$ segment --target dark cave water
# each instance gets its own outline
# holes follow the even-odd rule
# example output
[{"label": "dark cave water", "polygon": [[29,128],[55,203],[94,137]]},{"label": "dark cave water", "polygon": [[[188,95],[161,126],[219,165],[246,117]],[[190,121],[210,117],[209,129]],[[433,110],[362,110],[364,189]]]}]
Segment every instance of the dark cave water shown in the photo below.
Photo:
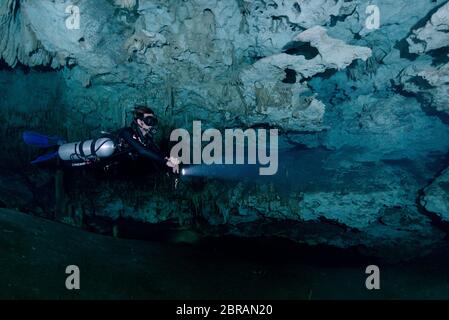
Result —
[{"label": "dark cave water", "polygon": [[[182,232],[175,225],[169,223],[154,225],[122,219],[114,223],[119,229],[119,237],[123,239],[138,239],[143,241],[128,244],[131,252],[145,250],[157,250],[157,257],[148,259],[144,255],[145,264],[135,262],[136,267],[145,270],[137,273],[123,261],[112,255],[105,255],[105,246],[82,251],[81,265],[90,273],[83,282],[92,289],[98,281],[103,281],[101,288],[82,292],[76,296],[68,295],[67,291],[40,292],[39,298],[54,297],[75,299],[98,298],[205,299],[276,299],[309,300],[332,299],[449,299],[449,276],[446,271],[449,266],[448,244],[423,257],[397,263],[389,263],[382,259],[360,254],[358,248],[341,249],[324,245],[311,246],[276,237],[262,237],[246,238],[232,236],[208,237],[191,242],[191,235],[182,236]],[[381,269],[381,290],[366,290],[366,267],[375,264]],[[113,250],[117,240],[104,238],[107,250]],[[89,223],[103,224],[103,229],[110,221],[93,218]],[[57,252],[60,245],[66,250],[65,241],[61,239],[61,243],[54,245],[52,251]],[[102,277],[106,262],[111,278]],[[117,281],[112,275],[117,271],[123,281]],[[101,260],[100,266],[94,258],[85,259],[93,254]],[[37,284],[46,276],[43,271],[40,278],[32,281]],[[122,265],[125,269],[115,270],[115,265]],[[23,292],[18,291],[15,296],[24,297]],[[73,237],[78,237],[78,231],[73,230]],[[33,277],[27,273],[22,278]],[[39,258],[33,265],[40,265]],[[33,245],[39,248],[39,242]],[[28,293],[25,297],[34,297]],[[7,269],[3,276],[8,275]],[[11,278],[18,276],[14,273]]]},{"label": "dark cave water", "polygon": [[[341,250],[325,246],[310,247],[297,244],[287,240],[269,238],[247,239],[231,237],[209,238],[195,245],[175,244],[165,241],[141,241],[116,239],[97,235],[64,225],[7,211],[0,211],[3,229],[0,235],[1,243],[7,245],[1,247],[0,263],[5,263],[0,274],[0,282],[8,284],[6,289],[0,291],[0,299],[228,299],[303,299],[307,300],[332,299],[449,299],[449,277],[446,271],[449,266],[448,246],[442,247],[429,256],[412,261],[398,264],[386,264],[375,259],[361,256],[353,249]],[[82,290],[75,292],[66,290],[63,285],[65,265],[76,262],[82,270]],[[381,290],[369,290],[365,289],[366,267],[371,264],[378,264],[381,273],[380,282]]]},{"label": "dark cave water", "polygon": [[[382,259],[360,254],[358,248],[341,249],[324,245],[312,246],[299,244],[286,239],[274,237],[263,237],[247,238],[228,236],[202,238],[194,243],[179,243],[180,231],[170,224],[149,225],[126,220],[116,221],[122,238],[144,240],[150,246],[161,246],[162,254],[179,261],[171,262],[183,266],[183,271],[167,278],[163,288],[177,288],[176,292],[171,292],[169,298],[186,299],[297,299],[305,300],[328,299],[449,299],[449,277],[446,271],[449,266],[449,259],[447,255],[449,244],[439,248],[429,255],[405,262],[395,263],[386,262]],[[365,283],[367,276],[365,268],[373,264],[379,266],[381,273],[381,290],[366,290]],[[159,272],[173,267],[164,261],[154,261],[153,266]],[[191,236],[187,234],[187,238],[180,241],[191,242]],[[182,279],[186,278],[190,279],[186,286]],[[162,294],[157,298],[165,298]]]}]

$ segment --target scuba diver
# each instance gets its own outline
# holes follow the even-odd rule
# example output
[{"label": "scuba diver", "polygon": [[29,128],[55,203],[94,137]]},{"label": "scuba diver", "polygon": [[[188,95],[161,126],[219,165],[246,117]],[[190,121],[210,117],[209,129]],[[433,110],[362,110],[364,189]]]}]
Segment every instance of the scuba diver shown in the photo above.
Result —
[{"label": "scuba diver", "polygon": [[[166,157],[163,155],[154,141],[154,136],[157,132],[158,122],[157,118],[154,112],[151,108],[144,106],[136,106],[134,109],[134,117],[130,127],[126,127],[118,130],[113,133],[106,133],[100,138],[81,141],[71,143],[67,143],[61,138],[54,136],[48,136],[32,132],[23,132],[23,139],[27,144],[44,148],[57,148],[57,150],[39,157],[30,163],[34,164],[47,161],[51,159],[58,158],[65,164],[72,166],[80,166],[89,165],[97,163],[103,164],[112,159],[116,162],[120,157],[129,156],[134,159],[141,157],[148,159],[156,163],[165,165],[172,169],[173,173],[179,174],[179,170],[180,160],[174,157]],[[105,169],[109,165],[104,165]]]},{"label": "scuba diver", "polygon": [[153,110],[151,108],[144,106],[137,106],[134,110],[134,118],[130,126],[119,130],[117,136],[119,140],[118,145],[119,149],[124,150],[129,153],[130,151],[133,156],[139,155],[160,164],[164,164],[172,168],[173,173],[179,173],[179,166],[180,162],[178,158],[172,157],[168,158],[163,155],[154,141],[154,136],[157,132],[158,121]]}]

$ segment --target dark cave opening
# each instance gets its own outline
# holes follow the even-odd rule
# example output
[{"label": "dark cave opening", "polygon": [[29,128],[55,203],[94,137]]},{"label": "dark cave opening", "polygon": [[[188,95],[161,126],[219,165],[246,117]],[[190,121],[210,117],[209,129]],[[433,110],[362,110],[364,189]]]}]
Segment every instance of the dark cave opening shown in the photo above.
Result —
[{"label": "dark cave opening", "polygon": [[411,78],[407,81],[414,84],[420,88],[420,90],[423,90],[432,89],[433,87],[427,80],[420,76],[415,76]]},{"label": "dark cave opening", "polygon": [[269,263],[275,261],[281,264],[286,263],[297,263],[306,260],[308,264],[315,266],[338,267],[348,267],[366,264],[379,263],[383,258],[370,256],[363,246],[353,246],[346,248],[340,248],[325,244],[311,245],[296,242],[283,237],[273,236],[260,236],[244,237],[233,235],[214,236],[202,233],[200,226],[192,229],[181,226],[175,221],[167,221],[155,224],[138,221],[128,218],[121,218],[114,221],[108,218],[91,216],[87,218],[85,227],[88,231],[108,236],[112,236],[124,239],[139,240],[160,243],[165,243],[175,246],[185,246],[194,247],[202,251],[210,258],[224,256],[234,259],[250,260]]},{"label": "dark cave opening", "polygon": [[311,43],[299,41],[292,41],[288,43],[282,49],[284,53],[292,55],[299,55],[304,56],[306,60],[310,60],[316,57],[319,53],[319,51],[314,47],[309,44]]},{"label": "dark cave opening", "polygon": [[5,61],[4,59],[0,57],[0,71],[6,71],[15,72],[19,71],[26,75],[33,71],[45,73],[46,72],[55,72],[60,71],[62,67],[55,69],[48,65],[39,65],[31,67],[26,65],[25,65],[19,61],[17,61],[15,66],[13,67],[9,66]]},{"label": "dark cave opening", "polygon": [[285,77],[282,81],[283,83],[287,83],[292,84],[296,83],[296,78],[297,74],[295,70],[288,68],[287,67],[284,71],[285,73]]},{"label": "dark cave opening", "polygon": [[444,64],[449,63],[449,47],[444,47],[442,48],[430,51],[428,53],[433,59],[432,66],[436,66]]},{"label": "dark cave opening", "polygon": [[394,46],[394,47],[400,51],[400,57],[411,61],[415,61],[419,56],[418,54],[412,53],[409,52],[409,45],[405,38],[399,41],[398,40]]},{"label": "dark cave opening", "polygon": [[18,14],[20,10],[21,5],[21,1],[20,0],[16,0],[11,3],[11,6],[14,6],[13,12],[13,16],[15,20],[16,19]]},{"label": "dark cave opening", "polygon": [[302,11],[300,5],[298,2],[296,2],[293,4],[293,8],[299,15]]}]

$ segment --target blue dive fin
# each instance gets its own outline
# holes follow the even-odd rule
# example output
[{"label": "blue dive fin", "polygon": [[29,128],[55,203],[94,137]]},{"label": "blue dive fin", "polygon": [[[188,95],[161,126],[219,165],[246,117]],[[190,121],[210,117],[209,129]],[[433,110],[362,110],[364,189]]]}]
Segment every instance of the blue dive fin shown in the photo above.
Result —
[{"label": "blue dive fin", "polygon": [[31,162],[31,164],[34,164],[47,161],[52,159],[58,156],[58,152],[56,151],[54,152],[40,156]]},{"label": "blue dive fin", "polygon": [[64,140],[62,138],[55,136],[48,136],[33,132],[27,131],[22,134],[23,139],[26,144],[43,148],[55,146],[59,145],[64,143]]}]

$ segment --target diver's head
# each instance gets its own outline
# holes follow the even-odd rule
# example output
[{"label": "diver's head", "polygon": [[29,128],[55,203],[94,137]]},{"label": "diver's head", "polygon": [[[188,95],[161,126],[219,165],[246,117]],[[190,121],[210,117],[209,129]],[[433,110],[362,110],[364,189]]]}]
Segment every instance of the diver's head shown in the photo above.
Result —
[{"label": "diver's head", "polygon": [[149,134],[152,135],[156,134],[157,130],[158,121],[153,110],[151,108],[144,106],[137,106],[134,110],[134,120],[141,131],[145,135]]}]

